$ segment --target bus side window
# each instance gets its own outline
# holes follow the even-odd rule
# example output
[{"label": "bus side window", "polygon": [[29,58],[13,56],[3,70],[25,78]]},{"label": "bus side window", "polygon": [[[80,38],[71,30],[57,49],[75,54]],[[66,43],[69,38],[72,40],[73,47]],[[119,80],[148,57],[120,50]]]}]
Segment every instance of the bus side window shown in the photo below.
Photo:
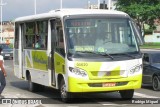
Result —
[{"label": "bus side window", "polygon": [[35,42],[36,44],[35,45],[36,47],[34,48],[39,49],[47,49],[47,45],[48,31],[48,21],[47,20],[44,20],[40,21],[36,21],[36,26],[37,24],[36,29]]},{"label": "bus side window", "polygon": [[149,64],[149,55],[148,54],[144,54],[143,61],[144,64]]},{"label": "bus side window", "polygon": [[58,43],[56,49],[60,54],[64,56],[65,55],[64,50],[64,46],[63,33],[62,26],[61,26],[57,28],[57,33]]},{"label": "bus side window", "polygon": [[24,47],[27,48],[32,48],[34,43],[33,44],[34,38],[34,36],[32,35],[25,35],[24,39],[25,43],[24,41]]},{"label": "bus side window", "polygon": [[64,47],[63,34],[63,32],[61,28],[59,31],[59,46],[60,48],[64,48]]},{"label": "bus side window", "polygon": [[56,51],[59,52],[63,57],[65,55],[64,48],[64,44],[63,35],[62,24],[60,20],[57,20],[56,24],[57,38],[57,42]]},{"label": "bus side window", "polygon": [[18,49],[19,41],[19,24],[16,23],[15,26],[15,39],[14,48],[17,49]]},{"label": "bus side window", "polygon": [[51,37],[52,51],[56,51],[57,52],[63,56],[65,55],[64,52],[64,44],[63,35],[62,24],[60,20],[61,19],[55,19],[51,21]]},{"label": "bus side window", "polygon": [[34,39],[35,35],[35,22],[34,21],[32,22],[26,22],[25,25],[26,25],[25,29],[24,40],[27,42],[24,42],[25,46],[24,44],[25,48],[31,48],[32,50],[34,42],[35,38]]}]

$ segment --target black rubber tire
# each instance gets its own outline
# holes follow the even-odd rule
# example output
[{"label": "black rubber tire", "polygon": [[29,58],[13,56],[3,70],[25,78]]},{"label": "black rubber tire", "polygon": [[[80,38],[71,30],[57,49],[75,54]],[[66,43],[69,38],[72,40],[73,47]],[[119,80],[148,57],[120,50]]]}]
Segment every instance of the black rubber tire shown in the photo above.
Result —
[{"label": "black rubber tire", "polygon": [[28,86],[29,84],[28,90],[32,92],[36,92],[38,88],[38,85],[37,84],[32,82],[31,77],[29,74],[28,81]]},{"label": "black rubber tire", "polygon": [[131,90],[123,90],[119,91],[120,94],[122,99],[124,99],[129,100],[127,99],[132,99],[134,94],[134,90],[133,89]]},{"label": "black rubber tire", "polygon": [[152,80],[152,84],[153,90],[158,91],[160,90],[160,81],[158,77],[156,76],[154,76]]},{"label": "black rubber tire", "polygon": [[62,79],[60,85],[60,93],[62,101],[66,103],[69,103],[73,101],[73,94],[66,91],[66,85],[64,81],[64,79]]}]

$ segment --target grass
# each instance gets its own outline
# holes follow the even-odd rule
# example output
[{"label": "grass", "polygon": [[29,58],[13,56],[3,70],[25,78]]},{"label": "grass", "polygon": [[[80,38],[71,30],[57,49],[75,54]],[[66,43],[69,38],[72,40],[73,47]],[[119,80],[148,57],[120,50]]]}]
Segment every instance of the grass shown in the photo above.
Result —
[{"label": "grass", "polygon": [[159,48],[160,50],[160,43],[145,43],[144,45],[140,46],[140,48],[145,49],[158,49]]}]

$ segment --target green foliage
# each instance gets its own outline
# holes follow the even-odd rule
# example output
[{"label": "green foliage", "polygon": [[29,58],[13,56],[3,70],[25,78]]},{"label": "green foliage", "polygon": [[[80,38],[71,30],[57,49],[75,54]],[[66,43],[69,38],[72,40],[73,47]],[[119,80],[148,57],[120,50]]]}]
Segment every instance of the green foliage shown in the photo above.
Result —
[{"label": "green foliage", "polygon": [[160,42],[148,42],[143,45],[150,46],[152,45],[153,46],[160,46]]},{"label": "green foliage", "polygon": [[13,48],[13,44],[10,43],[9,46],[11,48]]},{"label": "green foliage", "polygon": [[151,34],[153,33],[153,30],[151,29],[146,29],[144,33],[146,34],[144,35]]},{"label": "green foliage", "polygon": [[117,0],[117,5],[116,3],[117,8],[115,9],[126,12],[127,13],[134,19],[135,19],[141,23],[143,22],[149,25],[150,27],[150,29],[154,29],[156,28],[154,24],[154,19],[159,19],[160,17],[160,0]]},{"label": "green foliage", "polygon": [[160,42],[152,43],[153,42],[149,43],[145,43],[145,44],[139,47],[142,49],[159,49],[160,47]]}]

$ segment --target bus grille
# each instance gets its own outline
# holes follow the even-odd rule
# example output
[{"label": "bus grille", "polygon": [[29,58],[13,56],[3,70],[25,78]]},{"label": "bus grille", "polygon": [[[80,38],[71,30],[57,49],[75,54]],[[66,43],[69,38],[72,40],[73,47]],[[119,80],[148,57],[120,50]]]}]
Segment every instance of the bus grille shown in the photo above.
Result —
[{"label": "bus grille", "polygon": [[125,70],[120,70],[122,71],[118,70],[114,70],[116,71],[97,71],[99,72],[95,71],[91,71],[90,74],[91,72],[90,79],[108,79],[111,78],[109,79],[120,78],[124,77],[123,78],[128,76],[126,75],[125,74]]}]

